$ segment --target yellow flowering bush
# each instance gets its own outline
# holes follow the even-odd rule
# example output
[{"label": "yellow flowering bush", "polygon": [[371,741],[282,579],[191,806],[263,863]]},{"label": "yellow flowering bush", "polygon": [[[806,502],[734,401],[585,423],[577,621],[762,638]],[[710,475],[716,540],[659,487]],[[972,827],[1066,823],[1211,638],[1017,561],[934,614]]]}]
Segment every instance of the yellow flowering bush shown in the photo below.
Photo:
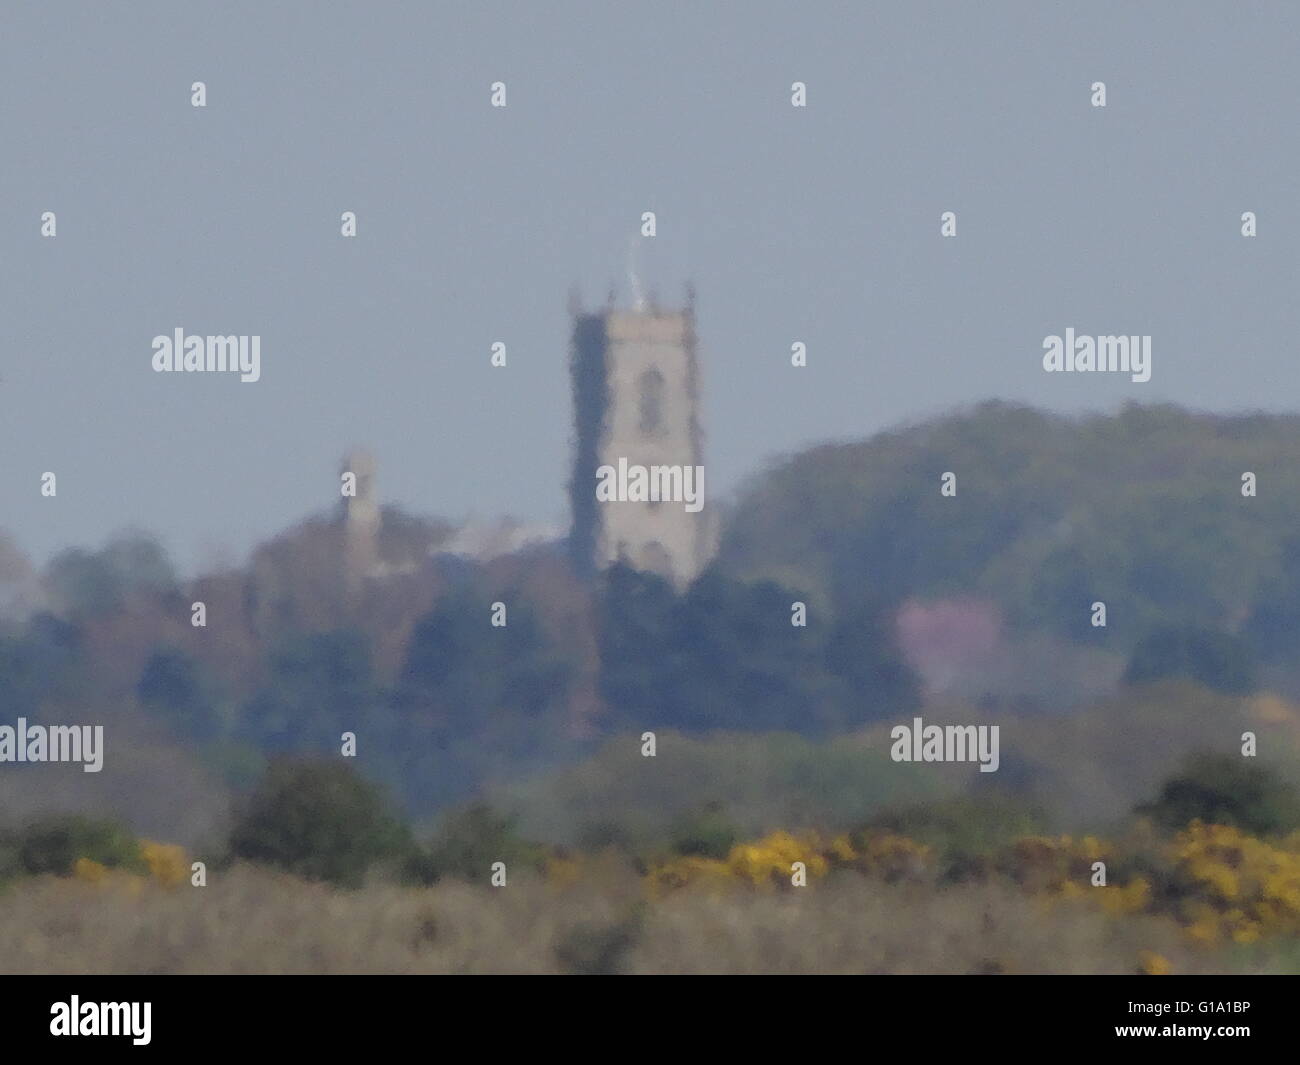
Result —
[{"label": "yellow flowering bush", "polygon": [[691,884],[723,889],[740,885],[763,888],[791,885],[793,863],[803,862],[809,880],[825,875],[832,866],[825,853],[826,845],[814,832],[798,836],[781,830],[754,842],[735,844],[724,860],[694,856],[683,856],[655,866],[649,876],[652,894],[656,895]]},{"label": "yellow flowering bush", "polygon": [[139,843],[139,857],[148,876],[123,868],[112,868],[98,861],[84,856],[75,860],[71,870],[73,878],[88,883],[124,887],[137,894],[148,880],[168,888],[178,886],[188,881],[189,865],[185,851],[179,846],[143,840]]},{"label": "yellow flowering bush", "polygon": [[188,881],[190,871],[188,859],[184,849],[177,845],[165,844],[149,840],[141,840],[140,852],[153,880],[164,887],[173,887],[181,885]]},{"label": "yellow flowering bush", "polygon": [[1229,826],[1204,824],[1196,820],[1175,838],[1169,851],[1173,864],[1170,886],[1176,913],[1194,939],[1212,944],[1227,938],[1244,944],[1266,935],[1300,933],[1300,832],[1278,842],[1263,841]]},{"label": "yellow flowering bush", "polygon": [[824,876],[829,869],[829,863],[821,853],[824,845],[814,833],[800,838],[779,830],[752,844],[739,844],[733,847],[725,862],[733,876],[756,886],[764,886],[779,883],[790,884],[793,862],[803,862],[809,878]]},{"label": "yellow flowering bush", "polygon": [[647,885],[651,897],[660,897],[667,893],[690,885],[701,886],[714,890],[721,890],[736,886],[726,861],[695,856],[682,856],[654,866],[649,872]]},{"label": "yellow flowering bush", "polygon": [[995,868],[1029,891],[1071,896],[1080,894],[1090,883],[1092,863],[1106,858],[1111,846],[1095,837],[1087,836],[1077,840],[1067,834],[1057,837],[1034,836],[1017,839],[995,860]]},{"label": "yellow flowering bush", "polygon": [[108,867],[89,858],[81,857],[74,862],[72,872],[76,879],[89,883],[102,883],[109,877],[110,871]]},{"label": "yellow flowering bush", "polygon": [[906,836],[886,831],[858,833],[851,841],[843,837],[832,842],[831,853],[834,864],[842,864],[891,883],[906,879],[918,879],[931,870],[933,849]]},{"label": "yellow flowering bush", "polygon": [[1152,906],[1153,891],[1151,882],[1146,877],[1136,876],[1126,883],[1110,885],[1105,889],[1098,892],[1096,898],[1103,910],[1114,917],[1145,912]]},{"label": "yellow flowering bush", "polygon": [[[982,869],[1011,879],[1028,895],[1048,901],[1083,899],[1115,918],[1141,914],[1173,917],[1193,941],[1212,945],[1227,939],[1244,944],[1272,934],[1300,935],[1300,832],[1282,841],[1261,840],[1232,827],[1194,822],[1171,840],[1148,839],[1119,848],[1095,836],[1022,836],[988,858]],[[646,879],[652,898],[688,885],[721,891],[744,886],[762,889],[790,886],[793,863],[803,862],[810,883],[836,869],[850,869],[886,882],[933,877],[939,872],[931,848],[904,835],[874,829],[824,838],[814,833],[774,832],[758,840],[734,845],[724,859],[682,855],[652,866]],[[1171,971],[1167,959],[1146,951],[1136,969],[1159,975]],[[1092,887],[1094,862],[1106,861],[1109,881],[1104,887]]]},{"label": "yellow flowering bush", "polygon": [[[1142,913],[1171,915],[1194,941],[1212,945],[1228,939],[1240,943],[1253,942],[1267,935],[1300,933],[1300,832],[1282,841],[1261,840],[1233,827],[1196,822],[1144,856],[1147,870],[1123,876],[1118,856],[1111,862],[1112,847],[1093,837],[1027,837],[1016,841],[999,859],[998,868],[1029,892],[1053,898],[1086,898],[1114,917]],[[1111,882],[1103,889],[1090,889],[1091,863],[1108,859]]]},{"label": "yellow flowering bush", "polygon": [[815,833],[794,834],[778,830],[756,841],[736,844],[722,860],[684,855],[653,867],[650,878],[655,894],[690,884],[705,884],[720,888],[738,885],[757,887],[790,886],[795,862],[802,862],[809,880],[823,877],[835,869],[852,869],[889,882],[919,877],[928,871],[932,849],[905,836],[879,831],[835,836],[827,841]]},{"label": "yellow flowering bush", "polygon": [[140,896],[147,878],[122,868],[111,868],[90,858],[81,857],[73,863],[72,875],[75,879],[109,889],[114,889],[132,897]]}]

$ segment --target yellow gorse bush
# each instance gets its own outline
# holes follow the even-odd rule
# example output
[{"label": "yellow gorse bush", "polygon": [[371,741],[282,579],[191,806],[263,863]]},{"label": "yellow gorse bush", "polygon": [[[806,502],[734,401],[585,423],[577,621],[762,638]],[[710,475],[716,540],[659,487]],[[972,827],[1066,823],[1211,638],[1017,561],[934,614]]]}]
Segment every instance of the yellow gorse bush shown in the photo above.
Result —
[{"label": "yellow gorse bush", "polygon": [[1245,944],[1265,936],[1300,932],[1300,832],[1280,842],[1267,842],[1232,827],[1194,823],[1144,858],[1148,873],[1136,873],[1095,890],[1090,885],[1091,863],[1117,857],[1111,845],[1093,837],[1028,837],[1015,841],[997,859],[995,867],[1031,893],[1054,898],[1080,898],[1093,902],[1113,917],[1141,913],[1171,915],[1193,940],[1210,945],[1228,939]]},{"label": "yellow gorse bush", "polygon": [[831,844],[836,864],[842,864],[890,882],[921,877],[931,866],[933,849],[906,836],[884,831],[860,833],[851,840],[842,836]]},{"label": "yellow gorse bush", "polygon": [[1035,836],[1015,840],[995,861],[996,869],[1030,891],[1071,896],[1081,894],[1090,883],[1091,867],[1094,862],[1104,859],[1111,848],[1102,840],[1088,835],[1079,839],[1067,835],[1057,837]]},{"label": "yellow gorse bush", "polygon": [[1139,875],[1122,882],[1109,881],[1103,889],[1093,887],[1093,865],[1100,861],[1112,865],[1113,845],[1097,837],[1063,835],[1058,837],[1025,837],[1013,842],[996,862],[996,868],[1028,891],[1048,898],[1085,899],[1095,902],[1108,913],[1115,916],[1145,912],[1151,903],[1154,891],[1149,879]]},{"label": "yellow gorse bush", "polygon": [[84,857],[75,860],[72,870],[73,878],[89,883],[102,883],[110,876],[111,870],[99,862]]},{"label": "yellow gorse bush", "polygon": [[122,869],[110,868],[97,861],[84,857],[77,859],[72,866],[72,876],[76,879],[88,883],[128,888],[133,893],[138,893],[149,881],[167,888],[179,886],[188,882],[190,869],[186,853],[180,846],[144,840],[139,843],[139,855],[148,871],[147,876]]},{"label": "yellow gorse bush", "polygon": [[825,875],[831,864],[823,853],[827,845],[814,832],[798,836],[778,830],[759,840],[734,845],[724,860],[692,856],[677,857],[656,866],[649,872],[649,886],[653,896],[690,885],[719,890],[745,885],[752,887],[767,888],[783,885],[790,887],[794,862],[803,862],[808,880]]},{"label": "yellow gorse bush", "polygon": [[656,865],[649,872],[647,878],[647,889],[652,898],[656,898],[689,885],[714,890],[734,888],[737,884],[726,861],[695,856],[683,856]]},{"label": "yellow gorse bush", "polygon": [[180,886],[188,881],[190,870],[188,858],[183,848],[177,845],[165,844],[149,840],[142,840],[140,844],[140,853],[149,870],[149,874],[154,881],[165,887]]},{"label": "yellow gorse bush", "polygon": [[1194,822],[1177,836],[1170,847],[1174,867],[1171,886],[1176,897],[1176,915],[1184,922],[1193,938],[1211,944],[1228,937],[1237,942],[1252,942],[1266,935],[1300,933],[1300,832],[1273,844],[1251,836],[1232,827]]},{"label": "yellow gorse bush", "polygon": [[[1266,936],[1300,934],[1300,832],[1282,841],[1263,841],[1234,828],[1195,822],[1170,840],[1118,847],[1095,836],[1030,836],[1017,839],[975,865],[979,875],[1006,876],[1030,896],[1048,901],[1078,899],[1116,918],[1141,914],[1173,917],[1193,941],[1211,944],[1229,940],[1245,944]],[[646,889],[652,898],[687,887],[720,892],[739,889],[770,890],[791,887],[794,864],[802,862],[809,884],[838,869],[851,870],[885,882],[933,879],[938,870],[931,848],[908,837],[874,829],[825,838],[814,832],[776,831],[754,841],[735,844],[724,858],[681,856],[655,863],[646,874]],[[547,879],[567,885],[580,878],[576,860],[554,860]],[[1154,975],[1171,971],[1167,959],[1147,951],[1137,969]],[[1093,887],[1094,862],[1107,862],[1108,884]]]},{"label": "yellow gorse bush", "polygon": [[756,841],[734,845],[724,860],[691,856],[675,858],[655,866],[648,874],[653,895],[690,885],[721,889],[742,886],[760,888],[791,887],[795,862],[802,862],[809,882],[837,869],[852,869],[891,881],[920,874],[929,860],[931,849],[906,837],[886,832],[862,833],[855,836],[840,835],[827,840],[813,832],[795,834],[778,830]]},{"label": "yellow gorse bush", "polygon": [[80,881],[124,893],[128,896],[135,897],[140,895],[146,882],[144,877],[123,869],[110,868],[92,859],[82,857],[75,861],[72,868],[72,876]]},{"label": "yellow gorse bush", "polygon": [[1152,904],[1153,893],[1151,881],[1138,875],[1126,883],[1110,886],[1098,893],[1098,902],[1105,911],[1114,916],[1142,913],[1148,911]]},{"label": "yellow gorse bush", "polygon": [[784,882],[789,885],[794,863],[803,862],[809,879],[824,876],[830,865],[821,853],[824,845],[814,833],[799,838],[781,830],[751,844],[739,844],[733,847],[725,862],[732,876],[757,886],[764,886]]}]

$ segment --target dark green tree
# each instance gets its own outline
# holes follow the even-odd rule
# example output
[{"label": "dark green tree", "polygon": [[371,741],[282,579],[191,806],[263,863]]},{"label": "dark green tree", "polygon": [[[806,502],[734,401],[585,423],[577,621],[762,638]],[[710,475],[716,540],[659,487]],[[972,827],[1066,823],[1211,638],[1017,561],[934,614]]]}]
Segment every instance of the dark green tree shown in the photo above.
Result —
[{"label": "dark green tree", "polygon": [[87,858],[107,867],[142,872],[146,867],[140,854],[138,841],[124,826],[110,820],[88,818],[80,815],[61,815],[35,822],[20,834],[18,844],[19,859],[23,870],[32,875],[44,874],[69,875],[78,859]]},{"label": "dark green tree", "polygon": [[1257,689],[1254,660],[1247,645],[1237,637],[1213,630],[1189,626],[1159,628],[1139,642],[1130,659],[1124,677],[1126,683],[1135,684],[1180,677],[1190,679],[1214,690],[1230,694],[1249,694]]},{"label": "dark green tree", "polygon": [[211,682],[205,677],[200,662],[177,648],[166,648],[155,653],[146,664],[137,687],[137,696],[142,704],[161,716],[180,736],[202,742],[216,738],[220,732],[220,719],[210,690]]},{"label": "dark green tree", "polygon": [[33,617],[25,627],[0,630],[0,715],[11,721],[19,716],[39,721],[41,704],[49,698],[70,696],[81,690],[84,669],[82,633],[79,627],[44,612]]},{"label": "dark green tree", "polygon": [[342,731],[358,733],[370,723],[378,700],[368,643],[362,634],[349,629],[299,635],[287,641],[271,656],[269,682],[242,708],[238,737],[269,753],[337,751]]},{"label": "dark green tree", "polygon": [[415,627],[402,671],[400,697],[408,716],[446,743],[472,735],[500,748],[524,754],[535,747],[550,712],[564,709],[570,669],[552,644],[532,609],[521,599],[510,595],[506,626],[491,626],[488,607],[497,597],[475,587],[445,596]]},{"label": "dark green tree", "polygon": [[914,682],[896,655],[881,619],[867,611],[852,615],[833,627],[814,617],[806,627],[792,626],[792,603],[805,597],[771,582],[742,582],[711,568],[678,597],[664,579],[616,565],[607,572],[601,592],[601,690],[621,720],[649,728],[670,727],[695,732],[719,729],[794,731],[813,735],[838,730],[887,713],[908,701]]},{"label": "dark green tree", "polygon": [[1300,826],[1300,799],[1294,787],[1281,778],[1271,767],[1234,755],[1203,753],[1191,757],[1180,772],[1166,782],[1155,800],[1138,808],[1138,812],[1146,814],[1167,828],[1180,829],[1196,818],[1207,824],[1224,824],[1257,834],[1284,833]]},{"label": "dark green tree", "polygon": [[410,848],[409,833],[391,811],[378,789],[343,762],[279,759],[274,761],[239,817],[230,837],[231,852],[237,858],[274,865],[303,877],[353,887],[360,885],[370,867],[383,860],[405,858]]},{"label": "dark green tree", "polygon": [[500,861],[506,864],[507,870],[540,869],[546,859],[543,848],[523,838],[517,830],[517,818],[502,813],[483,803],[475,803],[451,812],[444,820],[424,859],[424,880],[454,877],[474,882],[487,882],[493,863]]}]

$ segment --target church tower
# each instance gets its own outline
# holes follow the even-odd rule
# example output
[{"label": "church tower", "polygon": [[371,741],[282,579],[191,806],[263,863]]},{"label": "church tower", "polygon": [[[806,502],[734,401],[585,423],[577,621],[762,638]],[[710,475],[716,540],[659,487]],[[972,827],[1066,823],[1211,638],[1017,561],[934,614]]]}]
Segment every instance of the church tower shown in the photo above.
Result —
[{"label": "church tower", "polygon": [[379,562],[378,539],[381,518],[376,489],[377,463],[369,452],[357,449],[344,457],[341,474],[352,473],[355,477],[355,495],[343,498],[344,575],[346,590],[350,599],[354,599],[360,594],[365,577],[375,572]]},{"label": "church tower", "polygon": [[572,365],[576,444],[570,494],[573,522],[569,545],[578,571],[589,574],[619,561],[665,576],[680,588],[694,579],[709,562],[716,547],[705,479],[703,509],[690,513],[680,501],[598,501],[596,491],[600,467],[646,466],[702,467],[702,435],[698,414],[698,378],[693,301],[682,311],[667,311],[640,305],[630,311],[611,308],[597,314],[574,310]]}]

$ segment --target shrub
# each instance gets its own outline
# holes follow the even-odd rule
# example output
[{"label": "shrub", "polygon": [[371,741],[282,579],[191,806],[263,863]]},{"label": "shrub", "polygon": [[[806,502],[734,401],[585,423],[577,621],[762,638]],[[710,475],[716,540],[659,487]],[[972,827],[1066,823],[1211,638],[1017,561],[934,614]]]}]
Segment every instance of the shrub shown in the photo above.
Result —
[{"label": "shrub", "polygon": [[1178,835],[1171,849],[1176,865],[1168,894],[1178,916],[1193,939],[1209,944],[1228,938],[1239,943],[1251,943],[1266,935],[1295,936],[1300,930],[1300,833],[1272,843],[1256,839],[1232,827],[1194,822]]},{"label": "shrub", "polygon": [[632,852],[636,844],[636,834],[632,828],[617,819],[609,818],[602,818],[587,822],[578,834],[578,846],[581,851],[598,852],[609,849]]},{"label": "shrub", "polygon": [[961,796],[902,807],[888,808],[871,819],[865,827],[905,836],[934,848],[954,867],[963,867],[973,859],[990,854],[1016,837],[1035,834],[1044,827],[1044,818],[1041,811],[1019,799],[1004,795],[996,794],[984,797]]},{"label": "shrub", "polygon": [[414,864],[426,871],[424,879],[431,880],[450,876],[472,881],[486,881],[493,863],[499,861],[506,863],[507,869],[523,868],[541,871],[545,862],[545,852],[541,847],[523,839],[517,832],[515,818],[499,813],[486,804],[478,803],[448,815],[427,856]]},{"label": "shrub", "polygon": [[1147,814],[1166,827],[1178,829],[1194,821],[1232,826],[1256,834],[1280,833],[1300,826],[1300,806],[1295,789],[1268,767],[1234,755],[1200,754],[1189,759],[1183,771],[1165,783],[1155,801],[1138,807],[1138,812]]},{"label": "shrub", "polygon": [[78,860],[87,859],[107,868],[119,868],[134,872],[143,872],[147,870],[138,842],[126,828],[110,820],[97,820],[68,814],[40,821],[30,826],[20,835],[18,845],[19,860],[23,870],[32,875],[50,873],[61,876],[71,875]]},{"label": "shrub", "polygon": [[714,802],[681,815],[670,828],[672,849],[677,855],[724,859],[741,837],[737,828],[724,814],[720,804]]},{"label": "shrub", "polygon": [[409,834],[391,813],[379,791],[342,762],[284,759],[273,762],[232,832],[231,849],[233,856],[274,865],[308,879],[321,880],[351,887],[358,886],[373,865],[384,859],[401,857],[409,846]]},{"label": "shrub", "polygon": [[797,836],[784,831],[776,831],[756,841],[736,843],[722,860],[692,855],[678,857],[655,865],[649,872],[648,889],[652,897],[661,897],[666,893],[692,884],[714,890],[727,890],[740,885],[765,889],[790,886],[794,862],[802,862],[809,880],[826,876],[834,863],[848,865],[856,856],[847,838],[832,841],[829,845],[814,832]]},{"label": "shrub", "polygon": [[166,887],[176,887],[188,882],[190,877],[190,867],[187,855],[182,847],[143,839],[140,844],[140,853],[152,879],[157,883]]}]

